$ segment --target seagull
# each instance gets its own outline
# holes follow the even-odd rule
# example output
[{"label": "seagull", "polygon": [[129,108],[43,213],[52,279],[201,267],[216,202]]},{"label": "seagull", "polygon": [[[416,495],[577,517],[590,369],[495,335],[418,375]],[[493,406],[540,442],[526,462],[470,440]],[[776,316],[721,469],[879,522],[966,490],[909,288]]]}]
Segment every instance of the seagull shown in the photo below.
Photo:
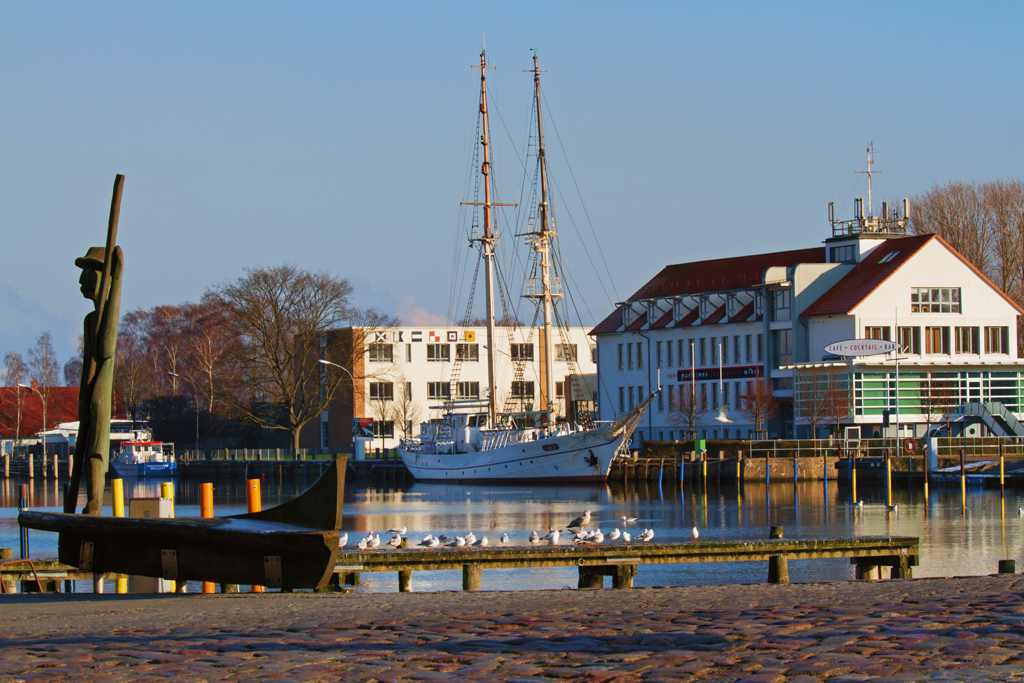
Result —
[{"label": "seagull", "polygon": [[624,544],[630,544],[631,540],[631,536],[628,532],[624,531],[622,533],[622,539]]},{"label": "seagull", "polygon": [[378,548],[381,542],[379,535],[375,534],[372,540],[368,541],[368,545],[370,549],[375,550]]},{"label": "seagull", "polygon": [[402,537],[398,535],[393,535],[388,541],[388,545],[395,549],[398,549],[402,541]]},{"label": "seagull", "polygon": [[[692,542],[696,542],[698,540],[699,534],[698,527],[694,526],[691,531],[691,534]],[[653,530],[651,535],[653,536]]]},{"label": "seagull", "polygon": [[447,544],[453,540],[452,538],[445,534],[443,534],[436,538],[443,544]]},{"label": "seagull", "polygon": [[605,539],[604,535],[600,529],[598,529],[591,541],[596,545],[602,543]]},{"label": "seagull", "polygon": [[893,505],[886,505],[886,510],[894,513],[898,514],[899,510],[898,509],[898,503],[893,503]]},{"label": "seagull", "polygon": [[548,534],[542,538],[545,540],[548,540],[551,546],[558,545],[560,536],[560,530],[556,529],[550,529]]},{"label": "seagull", "polygon": [[535,530],[530,533],[529,541],[531,545],[535,546],[539,544],[541,539],[538,533]]},{"label": "seagull", "polygon": [[374,532],[373,531],[369,531],[367,535],[364,537],[367,541],[368,543],[371,542],[374,536]]},{"label": "seagull", "polygon": [[339,549],[344,548],[348,541],[348,534],[347,532],[339,538]]},{"label": "seagull", "polygon": [[427,534],[417,546],[424,547],[435,547],[439,542],[431,534]]},{"label": "seagull", "polygon": [[507,533],[502,533],[500,540],[501,545],[507,547],[509,544],[509,537]]},{"label": "seagull", "polygon": [[363,538],[358,542],[357,547],[358,549],[363,551],[367,550],[368,546],[367,538]]},{"label": "seagull", "polygon": [[618,540],[620,538],[621,534],[620,530],[616,527],[612,532],[607,535],[607,540],[612,541]]},{"label": "seagull", "polygon": [[641,540],[645,543],[647,543],[654,537],[654,533],[653,529],[647,529],[642,532],[639,538]]},{"label": "seagull", "polygon": [[468,545],[474,545],[477,540],[477,538],[471,530],[465,537],[466,543]]},{"label": "seagull", "polygon": [[722,404],[718,415],[712,419],[716,421],[722,423],[732,423],[732,420],[727,417],[728,408],[729,408],[728,404]]},{"label": "seagull", "polygon": [[467,543],[466,538],[458,536],[455,536],[454,546],[458,548],[462,548],[466,547]]},{"label": "seagull", "polygon": [[400,536],[404,536],[407,532],[408,528],[404,526],[402,527],[397,527],[389,529],[388,533],[396,534]]},{"label": "seagull", "polygon": [[489,543],[488,537],[484,536],[476,541],[474,545],[479,547],[484,548],[488,547]]},{"label": "seagull", "polygon": [[856,503],[856,507],[862,509],[863,509],[864,503],[864,502],[865,501],[861,500]]},{"label": "seagull", "polygon": [[634,523],[637,521],[637,518],[635,517],[630,518],[624,515],[624,516],[620,517],[621,521],[625,524]]},{"label": "seagull", "polygon": [[591,510],[585,510],[583,515],[572,520],[565,528],[571,531],[576,530],[581,530],[589,524],[591,520]]}]

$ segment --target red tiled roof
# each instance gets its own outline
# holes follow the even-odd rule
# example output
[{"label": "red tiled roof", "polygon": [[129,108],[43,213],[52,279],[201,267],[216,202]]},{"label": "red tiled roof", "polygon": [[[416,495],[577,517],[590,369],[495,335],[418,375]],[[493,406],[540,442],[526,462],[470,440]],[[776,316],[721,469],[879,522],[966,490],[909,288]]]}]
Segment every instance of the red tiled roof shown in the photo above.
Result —
[{"label": "red tiled roof", "polygon": [[726,305],[722,304],[719,308],[714,311],[706,320],[702,321],[702,325],[708,325],[716,323],[725,318],[726,309]]},{"label": "red tiled roof", "polygon": [[[829,290],[803,311],[802,316],[809,316],[847,314],[863,301],[897,270],[925,246],[936,235],[923,235],[917,236],[886,240]],[[878,263],[892,252],[898,252],[887,263]]]},{"label": "red tiled roof", "polygon": [[626,331],[634,331],[642,329],[647,320],[647,312],[645,312],[629,325],[626,329]]},{"label": "red tiled roof", "polygon": [[699,317],[699,307],[695,306],[677,323],[675,327],[680,327],[691,326]]},{"label": "red tiled roof", "polygon": [[754,303],[752,300],[734,316],[730,320],[729,322],[744,322],[749,320],[754,310]]},{"label": "red tiled roof", "polygon": [[673,311],[669,310],[663,315],[653,324],[650,327],[650,329],[660,329],[666,327],[671,323],[673,316]]},{"label": "red tiled roof", "polygon": [[[764,273],[769,267],[778,266],[788,267],[800,263],[824,263],[826,259],[825,247],[812,248],[701,261],[666,266],[659,273],[628,299],[629,301],[745,288],[761,284]],[[621,314],[617,309],[591,331],[592,335],[615,333],[621,324]],[[683,326],[682,321],[675,326]]]},{"label": "red tiled roof", "polygon": [[[47,429],[54,429],[60,423],[78,421],[78,407],[79,387],[49,387],[46,415]],[[42,404],[38,395],[30,389],[20,388],[21,416],[20,437],[32,437],[42,431],[43,415]],[[0,387],[0,436],[7,438],[15,438],[17,425],[17,404],[19,387]],[[116,395],[114,402],[112,418],[125,419],[125,410],[123,404]]]}]

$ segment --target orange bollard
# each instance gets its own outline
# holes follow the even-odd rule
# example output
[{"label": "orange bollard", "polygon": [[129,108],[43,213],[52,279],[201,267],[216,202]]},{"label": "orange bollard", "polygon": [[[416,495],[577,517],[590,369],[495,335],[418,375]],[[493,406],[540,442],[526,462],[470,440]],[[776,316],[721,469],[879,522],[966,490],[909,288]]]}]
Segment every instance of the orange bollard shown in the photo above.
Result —
[{"label": "orange bollard", "polygon": [[[246,486],[248,513],[260,512],[262,508],[261,499],[261,487],[259,479],[249,479]],[[253,585],[250,592],[257,593],[264,593],[264,586]]]},{"label": "orange bollard", "polygon": [[[200,488],[200,513],[202,518],[211,518],[214,516],[213,511],[213,483],[201,483]],[[212,594],[216,592],[216,583],[203,581],[202,584],[202,593],[207,594]]]}]

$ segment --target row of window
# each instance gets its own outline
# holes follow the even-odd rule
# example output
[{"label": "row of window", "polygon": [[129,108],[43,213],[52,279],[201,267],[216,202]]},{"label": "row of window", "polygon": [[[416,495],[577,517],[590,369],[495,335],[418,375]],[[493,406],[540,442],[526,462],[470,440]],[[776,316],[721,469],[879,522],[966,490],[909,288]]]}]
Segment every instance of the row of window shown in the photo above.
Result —
[{"label": "row of window", "polygon": [[[753,381],[720,383],[716,382],[686,383],[675,385],[669,384],[664,386],[662,391],[658,393],[656,404],[658,413],[668,412],[685,414],[691,410],[691,405],[698,411],[717,410],[720,403],[727,404],[734,409],[740,408],[744,399],[753,392]],[[624,414],[645,397],[642,386],[633,387],[618,387],[619,414]]]},{"label": "row of window", "polygon": [[[721,352],[721,365],[763,362],[764,351],[763,334],[751,334],[669,341],[665,342],[657,341],[654,347],[656,367],[693,367],[709,365],[708,359],[710,354],[710,366],[719,366],[719,352]],[[643,369],[644,361],[643,342],[618,344],[618,366],[620,370]]]},{"label": "row of window", "polygon": [[[385,343],[374,343],[368,345],[368,361],[373,362],[394,363],[394,345]],[[451,344],[426,344],[426,358],[428,362],[449,362],[451,358]],[[479,361],[479,345],[475,343],[456,343],[455,347],[456,359],[471,362]],[[510,355],[513,360],[534,361],[534,345],[529,343],[511,343]],[[554,344],[554,360],[564,362],[577,360],[577,344]],[[412,344],[405,344],[405,362],[412,362]]]},{"label": "row of window", "polygon": [[[977,327],[973,326],[941,327],[925,327],[922,340],[922,328],[914,326],[897,327],[897,341],[901,347],[901,352],[916,355],[922,355],[922,341],[924,354],[950,355],[952,345],[952,353],[973,355],[988,354],[1009,354],[1009,328],[1005,326],[993,326]],[[891,340],[891,327],[887,326],[865,327],[865,338]]]},{"label": "row of window", "polygon": [[[369,387],[369,400],[374,401],[393,401],[395,397],[395,387],[393,382],[370,382]],[[453,382],[427,382],[427,398],[432,399],[451,399]],[[454,384],[457,399],[480,399],[480,382],[458,382]],[[511,386],[511,398],[533,399],[535,393],[535,383],[531,381],[512,381]],[[556,398],[564,398],[564,382],[555,382],[555,390]],[[407,382],[404,387],[406,400],[412,400],[412,382]]]}]

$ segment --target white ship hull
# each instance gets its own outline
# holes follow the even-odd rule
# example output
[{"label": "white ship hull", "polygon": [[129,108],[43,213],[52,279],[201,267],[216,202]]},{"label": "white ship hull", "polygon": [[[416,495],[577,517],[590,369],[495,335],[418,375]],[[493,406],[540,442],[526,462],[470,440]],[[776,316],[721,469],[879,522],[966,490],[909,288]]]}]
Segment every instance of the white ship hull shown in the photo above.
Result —
[{"label": "white ship hull", "polygon": [[610,438],[602,429],[561,435],[533,441],[518,442],[499,448],[461,453],[432,453],[428,447],[400,447],[399,451],[405,465],[416,480],[484,480],[552,482],[605,482],[613,459],[624,438],[623,433]]}]

